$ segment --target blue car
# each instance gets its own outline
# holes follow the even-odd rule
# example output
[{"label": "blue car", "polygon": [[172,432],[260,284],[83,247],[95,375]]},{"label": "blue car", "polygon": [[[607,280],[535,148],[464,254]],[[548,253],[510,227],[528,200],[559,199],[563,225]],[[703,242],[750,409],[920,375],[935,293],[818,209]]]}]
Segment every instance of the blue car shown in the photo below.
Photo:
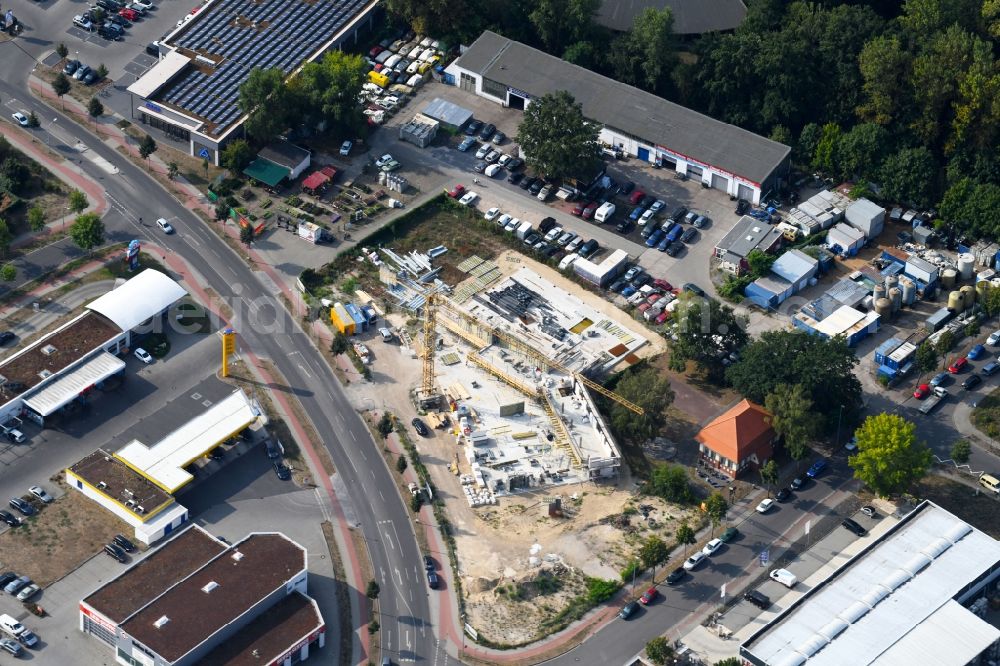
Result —
[{"label": "blue car", "polygon": [[946,372],[941,372],[936,375],[930,380],[929,385],[933,388],[946,384],[950,379],[950,374]]},{"label": "blue car", "polygon": [[985,351],[985,347],[981,344],[977,344],[971,349],[967,355],[967,358],[971,360],[977,360],[983,355]]},{"label": "blue car", "polygon": [[645,211],[644,207],[638,206],[634,208],[630,214],[629,219],[632,221],[637,221]]},{"label": "blue car", "polygon": [[658,230],[651,234],[646,241],[646,246],[650,248],[657,246],[664,237],[664,233],[662,230]]},{"label": "blue car", "polygon": [[809,469],[807,472],[807,477],[814,479],[819,477],[823,472],[827,466],[826,460],[817,460]]},{"label": "blue car", "polygon": [[663,236],[662,240],[658,243],[657,248],[660,252],[665,252],[671,243],[669,233]]},{"label": "blue car", "polygon": [[627,286],[620,292],[623,297],[627,298],[635,294],[637,290],[634,286]]},{"label": "blue car", "polygon": [[674,225],[667,234],[667,238],[671,244],[672,243],[678,240],[684,230],[682,226],[678,224]]}]

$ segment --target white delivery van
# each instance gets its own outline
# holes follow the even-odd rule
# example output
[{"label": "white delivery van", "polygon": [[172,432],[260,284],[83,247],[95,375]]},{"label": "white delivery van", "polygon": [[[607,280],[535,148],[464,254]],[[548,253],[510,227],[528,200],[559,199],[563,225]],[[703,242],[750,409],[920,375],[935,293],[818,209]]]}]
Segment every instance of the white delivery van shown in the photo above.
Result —
[{"label": "white delivery van", "polygon": [[7,614],[2,614],[0,617],[0,629],[9,634],[16,637],[23,633],[25,631],[25,627],[13,617]]},{"label": "white delivery van", "polygon": [[518,239],[523,241],[528,234],[532,231],[532,224],[529,222],[525,222],[516,230],[516,236]]},{"label": "white delivery van", "polygon": [[580,258],[578,254],[570,253],[565,256],[559,263],[558,268],[561,272],[569,269],[572,265],[576,261]]},{"label": "white delivery van", "polygon": [[995,493],[1000,494],[1000,480],[989,474],[984,474],[979,477],[979,482],[981,486]]},{"label": "white delivery van", "polygon": [[789,571],[782,568],[772,570],[769,574],[771,578],[791,589],[794,587],[797,582],[797,577]]},{"label": "white delivery van", "polygon": [[594,218],[595,222],[603,223],[609,220],[613,215],[616,209],[615,204],[608,202],[606,202],[599,207],[595,213]]}]

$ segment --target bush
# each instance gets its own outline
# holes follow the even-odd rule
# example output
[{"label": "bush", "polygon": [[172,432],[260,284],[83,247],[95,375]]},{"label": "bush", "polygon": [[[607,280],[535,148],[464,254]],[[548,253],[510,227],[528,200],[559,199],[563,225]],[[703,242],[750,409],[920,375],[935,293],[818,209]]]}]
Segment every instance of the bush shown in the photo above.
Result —
[{"label": "bush", "polygon": [[643,573],[644,569],[638,561],[632,560],[627,566],[623,568],[620,574],[623,583],[628,583]]},{"label": "bush", "polygon": [[366,596],[371,599],[375,600],[379,596],[380,588],[378,584],[375,580],[370,580],[367,585],[366,592]]},{"label": "bush", "polygon": [[386,411],[381,417],[377,425],[377,429],[379,433],[383,438],[387,438],[394,428],[394,421],[391,415]]},{"label": "bush", "polygon": [[423,504],[422,495],[419,493],[411,495],[410,501],[410,506],[411,510],[415,513],[419,512]]},{"label": "bush", "polygon": [[586,599],[591,605],[595,605],[611,599],[620,588],[622,584],[618,581],[590,577],[586,577],[587,586]]},{"label": "bush", "polygon": [[407,460],[404,454],[400,454],[396,461],[396,466],[397,472],[402,473],[407,469],[408,465]]},{"label": "bush", "polygon": [[686,471],[683,467],[676,465],[661,465],[654,469],[649,480],[643,485],[643,492],[660,497],[666,501],[684,505],[692,503],[695,498],[690,485],[690,480]]}]

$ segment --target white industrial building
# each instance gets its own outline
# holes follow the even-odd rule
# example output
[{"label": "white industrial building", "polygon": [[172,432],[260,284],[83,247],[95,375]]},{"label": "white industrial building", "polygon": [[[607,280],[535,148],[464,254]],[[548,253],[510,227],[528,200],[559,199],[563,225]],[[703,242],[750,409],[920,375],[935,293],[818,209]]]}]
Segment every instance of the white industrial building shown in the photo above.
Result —
[{"label": "white industrial building", "polygon": [[1000,630],[985,620],[989,596],[995,593],[1000,572],[1000,542],[931,502],[925,501],[828,577],[811,588],[740,645],[740,658],[755,666],[907,666],[917,665],[954,666],[995,663],[1000,655]]},{"label": "white industrial building", "polygon": [[146,269],[106,294],[86,305],[85,312],[0,362],[0,424],[14,416],[24,417],[44,426],[45,419],[85,396],[108,379],[124,371],[125,363],[120,356],[129,352],[134,332],[147,332],[162,324],[162,316],[188,293],[171,278],[156,270]]},{"label": "white industrial building", "polygon": [[656,162],[709,186],[755,203],[786,181],[790,167],[790,147],[725,123],[593,72],[487,30],[459,58],[446,68],[446,81],[452,81],[462,89],[509,107],[523,110],[535,98],[560,90],[568,91],[582,107],[583,115],[602,126],[599,139],[604,143],[646,162]]},{"label": "white industrial building", "polygon": [[855,256],[861,248],[865,246],[866,238],[864,233],[854,227],[844,223],[838,223],[829,229],[827,236],[827,244],[832,252],[847,257]]},{"label": "white industrial building", "polygon": [[886,213],[885,209],[864,197],[855,201],[848,206],[845,213],[845,220],[848,224],[862,232],[869,239],[879,236],[883,230]]}]

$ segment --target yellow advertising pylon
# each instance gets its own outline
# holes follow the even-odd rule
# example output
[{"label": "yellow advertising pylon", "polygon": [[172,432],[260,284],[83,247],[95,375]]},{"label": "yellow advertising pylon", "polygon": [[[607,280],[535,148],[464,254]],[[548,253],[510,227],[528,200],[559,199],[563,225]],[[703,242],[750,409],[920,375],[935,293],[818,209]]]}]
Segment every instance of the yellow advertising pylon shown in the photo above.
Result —
[{"label": "yellow advertising pylon", "polygon": [[228,327],[221,332],[222,344],[222,377],[228,377],[228,363],[229,357],[235,353],[235,346],[236,334],[234,329]]}]

